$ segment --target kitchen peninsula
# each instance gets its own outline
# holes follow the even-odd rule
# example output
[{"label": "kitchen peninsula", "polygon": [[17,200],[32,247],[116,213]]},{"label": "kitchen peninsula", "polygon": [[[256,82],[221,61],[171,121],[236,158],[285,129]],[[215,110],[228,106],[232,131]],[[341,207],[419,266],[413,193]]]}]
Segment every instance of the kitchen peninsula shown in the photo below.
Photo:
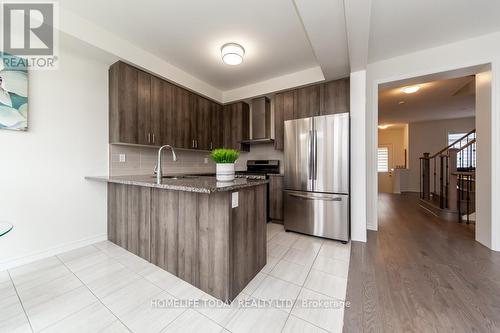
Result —
[{"label": "kitchen peninsula", "polygon": [[86,177],[91,180],[108,182],[108,239],[114,243],[162,268],[215,297],[230,303],[266,264],[266,180],[236,179],[232,182],[222,183],[216,181],[215,177],[205,176],[170,176],[157,183],[154,176],[140,176],[100,177]]}]

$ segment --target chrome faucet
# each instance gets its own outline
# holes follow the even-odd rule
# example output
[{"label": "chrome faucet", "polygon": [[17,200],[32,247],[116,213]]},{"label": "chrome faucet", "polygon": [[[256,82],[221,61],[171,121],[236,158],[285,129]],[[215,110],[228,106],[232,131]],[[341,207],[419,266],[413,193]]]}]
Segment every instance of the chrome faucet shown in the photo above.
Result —
[{"label": "chrome faucet", "polygon": [[176,161],[177,159],[175,152],[173,147],[169,145],[164,145],[159,148],[158,153],[157,160],[157,164],[155,167],[154,172],[156,173],[157,183],[161,183],[163,177],[162,166],[162,150],[165,148],[169,148],[171,149],[173,161]]}]

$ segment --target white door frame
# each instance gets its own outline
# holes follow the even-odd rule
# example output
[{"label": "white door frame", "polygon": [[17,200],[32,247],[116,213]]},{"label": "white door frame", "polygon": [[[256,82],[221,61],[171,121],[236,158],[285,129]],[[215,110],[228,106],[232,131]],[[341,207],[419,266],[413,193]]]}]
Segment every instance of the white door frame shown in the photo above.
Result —
[{"label": "white door frame", "polygon": [[[480,62],[449,65],[415,72],[402,73],[386,78],[374,80],[371,83],[367,81],[367,86],[371,84],[372,100],[371,108],[368,104],[366,125],[367,127],[367,183],[369,183],[367,187],[367,229],[372,230],[378,230],[378,192],[377,161],[378,135],[378,100],[379,86],[386,83],[419,77],[437,75],[447,72],[472,70],[476,73],[489,67],[492,74],[491,85],[492,97],[490,113],[491,121],[491,170],[500,170],[500,134],[498,130],[500,127],[500,111],[499,98],[496,93],[498,90],[499,71],[496,61],[492,61],[486,62]],[[490,241],[481,241],[482,244],[496,251],[500,251],[500,237],[495,237],[496,233],[500,231],[500,208],[495,207],[499,205],[491,204],[491,237]],[[494,184],[500,184],[500,175],[496,172],[491,172],[491,182],[493,190],[491,193],[491,203],[500,202],[500,189]]]}]

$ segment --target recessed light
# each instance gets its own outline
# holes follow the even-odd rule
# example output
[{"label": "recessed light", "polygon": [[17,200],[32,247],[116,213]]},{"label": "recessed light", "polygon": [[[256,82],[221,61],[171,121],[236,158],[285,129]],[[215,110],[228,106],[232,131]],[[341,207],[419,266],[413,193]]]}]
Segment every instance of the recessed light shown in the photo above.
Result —
[{"label": "recessed light", "polygon": [[228,44],[224,44],[221,48],[221,53],[222,59],[225,64],[232,65],[238,65],[242,63],[245,52],[244,48],[240,45],[236,43],[226,43]]},{"label": "recessed light", "polygon": [[402,91],[407,94],[411,94],[417,92],[420,88],[420,86],[419,85],[415,85],[413,86],[409,86],[401,88]]},{"label": "recessed light", "polygon": [[392,125],[386,124],[384,125],[378,125],[378,128],[381,129],[386,129],[390,127]]},{"label": "recessed light", "polygon": [[401,105],[407,103],[404,101],[399,101],[398,104]]}]

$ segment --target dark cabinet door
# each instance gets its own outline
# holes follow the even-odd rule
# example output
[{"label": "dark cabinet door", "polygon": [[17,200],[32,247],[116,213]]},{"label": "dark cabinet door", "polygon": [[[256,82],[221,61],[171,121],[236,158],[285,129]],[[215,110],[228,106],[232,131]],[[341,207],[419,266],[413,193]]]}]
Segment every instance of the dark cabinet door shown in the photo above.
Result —
[{"label": "dark cabinet door", "polygon": [[198,149],[207,150],[211,150],[211,138],[210,134],[211,130],[210,126],[211,122],[212,102],[202,97],[198,97],[198,103],[196,112],[197,126],[196,138],[195,147]]},{"label": "dark cabinet door", "polygon": [[210,135],[211,139],[210,146],[211,151],[213,149],[220,148],[224,146],[223,141],[223,132],[225,128],[223,122],[223,111],[222,106],[216,103],[212,102],[211,104],[211,108]]},{"label": "dark cabinet door", "polygon": [[233,148],[232,135],[233,130],[232,125],[232,118],[233,120],[232,114],[234,110],[234,105],[230,104],[228,105],[223,105],[222,119],[224,131],[223,132],[223,148],[227,148],[229,149]]},{"label": "dark cabinet door", "polygon": [[241,144],[241,141],[250,139],[250,108],[248,104],[243,102],[239,102],[234,104],[233,109],[231,120],[232,130],[231,141],[233,149],[248,151],[249,150],[247,146]]},{"label": "dark cabinet door", "polygon": [[324,84],[322,91],[323,92],[322,101],[323,101],[320,115],[325,115],[339,113],[349,112],[350,108],[350,82],[349,78],[348,78],[338,80],[329,82]]},{"label": "dark cabinet door", "polygon": [[189,121],[190,135],[189,148],[196,149],[196,142],[198,137],[199,107],[200,101],[200,97],[189,92]]},{"label": "dark cabinet door", "polygon": [[249,151],[249,146],[240,144],[242,140],[249,140],[249,105],[243,102],[239,102],[224,106],[223,122],[224,126],[223,130],[224,134],[224,148]]},{"label": "dark cabinet door", "polygon": [[189,92],[179,87],[174,86],[174,90],[173,113],[173,119],[174,127],[173,131],[174,141],[174,146],[180,148],[192,148],[191,126],[190,119],[190,99]]},{"label": "dark cabinet door", "polygon": [[270,175],[269,180],[269,215],[270,219],[275,220],[283,220],[283,177],[280,175]]},{"label": "dark cabinet door", "polygon": [[161,109],[160,120],[160,131],[161,143],[162,145],[167,144],[173,146],[175,145],[174,134],[175,123],[174,122],[174,98],[175,86],[163,80],[162,85],[162,97],[161,102],[163,106]]},{"label": "dark cabinet door", "polygon": [[109,137],[111,143],[129,143],[134,144],[138,143],[138,116],[137,112],[138,96],[138,80],[139,70],[136,69],[121,62],[117,62],[110,67],[109,74],[110,107],[109,122],[110,122]]},{"label": "dark cabinet door", "polygon": [[295,113],[295,119],[311,117],[319,115],[320,111],[320,85],[311,86],[297,89],[297,97]]},{"label": "dark cabinet door", "polygon": [[155,145],[161,145],[162,141],[162,118],[165,111],[164,95],[163,86],[163,80],[153,76],[151,76],[151,100],[150,123],[150,144]]},{"label": "dark cabinet door", "polygon": [[296,99],[296,90],[275,94],[275,149],[280,150],[284,150],[284,121],[294,119]]},{"label": "dark cabinet door", "polygon": [[136,143],[143,144],[152,144],[151,117],[151,75],[143,72],[139,70],[138,77],[137,104],[137,124],[138,142]]}]

